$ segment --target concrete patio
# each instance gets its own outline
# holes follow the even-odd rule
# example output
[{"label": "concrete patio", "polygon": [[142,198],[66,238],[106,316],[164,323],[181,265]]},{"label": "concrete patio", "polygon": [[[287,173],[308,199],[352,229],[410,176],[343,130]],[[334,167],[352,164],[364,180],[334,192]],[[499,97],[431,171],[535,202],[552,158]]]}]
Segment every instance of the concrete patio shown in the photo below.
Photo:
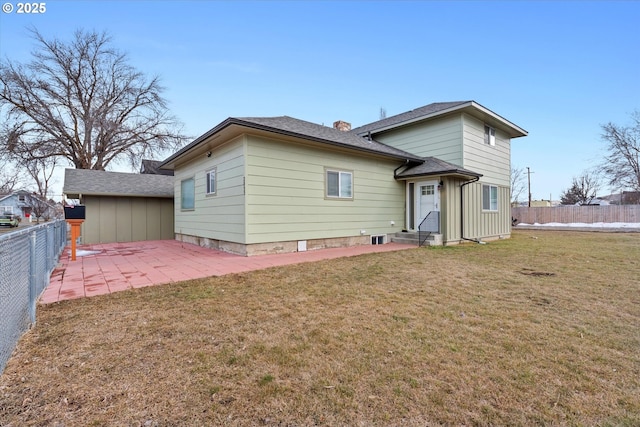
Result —
[{"label": "concrete patio", "polygon": [[130,289],[214,276],[218,276],[280,266],[379,252],[384,252],[415,248],[415,245],[391,243],[382,245],[372,245],[325,249],[303,252],[245,257],[200,247],[195,245],[174,240],[158,240],[150,241],[78,246],[76,261],[71,261],[70,247],[65,248],[57,268],[52,272],[50,283],[41,296],[40,303],[45,304],[72,299],[106,294]]}]

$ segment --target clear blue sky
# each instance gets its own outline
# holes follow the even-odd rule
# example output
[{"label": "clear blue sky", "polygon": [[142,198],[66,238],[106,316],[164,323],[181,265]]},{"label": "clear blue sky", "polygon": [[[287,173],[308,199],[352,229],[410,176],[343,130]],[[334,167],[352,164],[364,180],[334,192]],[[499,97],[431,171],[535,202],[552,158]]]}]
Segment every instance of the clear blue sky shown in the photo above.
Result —
[{"label": "clear blue sky", "polygon": [[327,125],[340,118],[357,126],[377,120],[383,107],[389,116],[438,101],[474,100],[527,130],[530,136],[512,140],[512,165],[531,168],[532,197],[558,199],[560,192],[570,186],[571,179],[598,162],[604,153],[600,125],[609,122],[629,124],[629,114],[640,107],[640,2],[470,1],[437,2],[383,1],[258,2],[220,1],[47,1],[44,15],[0,13],[0,56],[26,62],[34,45],[25,27],[34,26],[46,37],[70,38],[75,29],[104,30],[112,34],[114,46],[128,53],[131,64],[148,75],[160,75],[173,113],[184,123],[187,134],[197,137],[228,117],[286,115]]}]

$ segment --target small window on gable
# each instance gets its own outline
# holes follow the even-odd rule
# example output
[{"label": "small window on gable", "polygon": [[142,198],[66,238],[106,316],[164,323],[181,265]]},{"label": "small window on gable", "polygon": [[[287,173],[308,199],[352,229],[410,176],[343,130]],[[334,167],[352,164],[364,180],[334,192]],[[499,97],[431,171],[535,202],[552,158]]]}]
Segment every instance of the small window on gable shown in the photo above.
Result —
[{"label": "small window on gable", "polygon": [[485,133],[484,138],[485,144],[493,146],[495,146],[496,141],[495,140],[495,128],[491,127],[492,126],[485,125],[484,130],[485,128]]},{"label": "small window on gable", "polygon": [[18,198],[19,202],[25,202],[26,198],[27,197],[23,194],[19,194],[21,195],[18,195]]},{"label": "small window on gable", "polygon": [[353,199],[353,176],[352,172],[332,170],[326,170],[326,196],[330,198],[334,198]]},{"label": "small window on gable", "polygon": [[217,183],[216,168],[209,170],[206,174],[206,194],[209,195],[216,194]]},{"label": "small window on gable", "polygon": [[181,210],[193,210],[195,207],[195,182],[194,178],[190,178],[181,181]]},{"label": "small window on gable", "polygon": [[498,190],[497,186],[489,185],[482,185],[482,209],[485,211],[493,211],[498,212]]}]

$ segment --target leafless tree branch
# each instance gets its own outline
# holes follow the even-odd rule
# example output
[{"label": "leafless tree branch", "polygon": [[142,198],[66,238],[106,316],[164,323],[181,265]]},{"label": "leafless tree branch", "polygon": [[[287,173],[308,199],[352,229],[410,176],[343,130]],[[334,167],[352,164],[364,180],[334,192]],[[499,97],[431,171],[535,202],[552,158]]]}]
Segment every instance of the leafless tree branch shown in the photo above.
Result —
[{"label": "leafless tree branch", "polygon": [[57,39],[47,40],[34,28],[32,34],[39,48],[32,54],[33,60],[27,64],[19,64],[7,60],[0,65],[0,107],[5,123],[0,149],[26,162],[53,157],[64,157],[77,168],[104,170],[110,163],[132,158],[137,159],[176,149],[186,142],[179,123],[169,112],[158,77],[149,79],[127,63],[127,56],[110,47],[111,39],[106,33],[76,31],[70,43]]},{"label": "leafless tree branch", "polygon": [[520,197],[526,188],[526,174],[524,168],[511,167],[511,203],[517,203]]},{"label": "leafless tree branch", "polygon": [[30,160],[21,162],[21,165],[26,171],[35,183],[36,189],[36,194],[46,200],[51,197],[50,193],[50,185],[53,184],[53,175],[58,162],[58,157],[36,157]]},{"label": "leafless tree branch", "polygon": [[26,202],[31,209],[31,215],[36,219],[36,223],[39,223],[40,219],[49,220],[54,213],[54,206],[44,197],[38,195],[34,193],[30,193],[26,195]]},{"label": "leafless tree branch", "polygon": [[0,154],[0,194],[7,194],[12,192],[17,189],[22,185],[24,180],[19,168],[16,168],[14,163],[6,155]]},{"label": "leafless tree branch", "polygon": [[640,111],[636,111],[631,114],[632,124],[628,126],[622,126],[611,123],[602,126],[603,133],[602,138],[607,145],[607,150],[608,154],[601,165],[601,171],[612,187],[640,191]]},{"label": "leafless tree branch", "polygon": [[564,205],[589,204],[596,198],[597,192],[601,186],[601,177],[595,172],[584,171],[581,176],[572,178],[572,186],[561,194],[561,203]]}]

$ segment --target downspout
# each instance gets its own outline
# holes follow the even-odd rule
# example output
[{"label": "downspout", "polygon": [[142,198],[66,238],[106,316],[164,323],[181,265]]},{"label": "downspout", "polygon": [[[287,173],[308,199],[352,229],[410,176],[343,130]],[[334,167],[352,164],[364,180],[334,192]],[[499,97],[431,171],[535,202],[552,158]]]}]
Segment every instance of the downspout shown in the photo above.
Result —
[{"label": "downspout", "polygon": [[479,181],[480,177],[476,177],[475,179],[465,182],[460,185],[461,195],[460,194],[461,214],[460,224],[461,230],[461,240],[465,240],[474,242],[480,244],[486,244],[486,242],[483,242],[477,239],[468,238],[464,237],[464,202],[463,187],[469,184]]},{"label": "downspout", "polygon": [[[397,179],[397,176],[398,170],[404,167],[405,169],[410,164],[410,160],[409,159],[405,159],[404,163],[394,169],[394,179],[398,180]],[[406,227],[407,227],[407,203],[405,200],[404,214],[405,220],[404,218],[405,226]],[[403,228],[403,231],[406,231],[406,229],[407,228]],[[406,187],[406,183],[405,181],[405,185]]]}]

